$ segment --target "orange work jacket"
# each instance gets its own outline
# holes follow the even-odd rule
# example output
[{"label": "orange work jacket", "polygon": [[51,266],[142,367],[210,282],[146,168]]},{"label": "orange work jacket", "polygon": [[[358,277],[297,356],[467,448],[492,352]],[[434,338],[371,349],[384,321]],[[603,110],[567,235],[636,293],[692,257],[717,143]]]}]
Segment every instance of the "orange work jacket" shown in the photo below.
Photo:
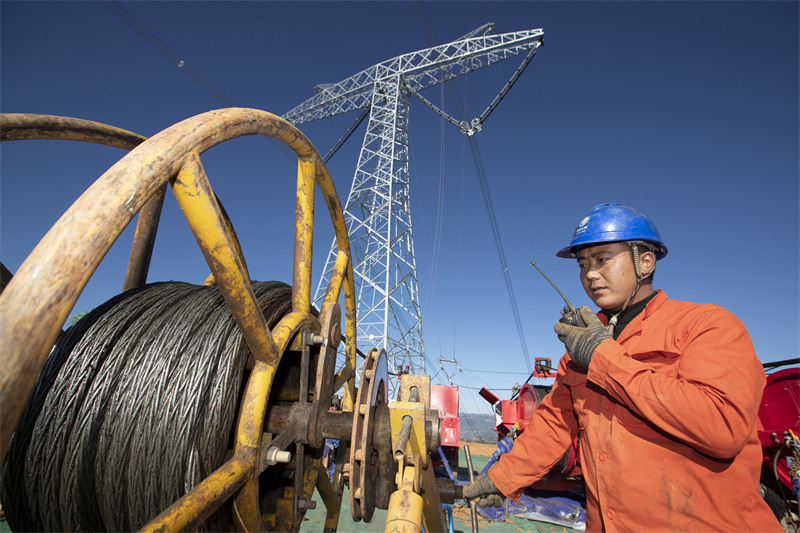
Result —
[{"label": "orange work jacket", "polygon": [[[744,325],[726,309],[713,305],[671,300],[660,290],[640,314],[627,325],[617,340],[604,340],[595,351],[588,371],[572,362],[567,354],[561,359],[552,392],[538,405],[526,430],[488,473],[501,492],[516,500],[528,486],[548,472],[578,434],[581,465],[585,482],[588,531],[769,531],[782,532],[779,523],[758,493],[762,453],[756,430],[757,413],[766,378]],[[598,317],[606,324],[607,318],[601,313]]]}]

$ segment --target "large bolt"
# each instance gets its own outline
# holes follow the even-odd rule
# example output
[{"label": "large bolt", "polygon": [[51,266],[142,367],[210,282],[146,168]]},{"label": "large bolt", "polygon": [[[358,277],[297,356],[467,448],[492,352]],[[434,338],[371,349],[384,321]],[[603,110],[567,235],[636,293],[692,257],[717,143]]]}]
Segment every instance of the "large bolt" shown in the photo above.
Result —
[{"label": "large bolt", "polygon": [[266,453],[266,464],[271,466],[277,463],[287,463],[291,461],[291,452],[279,449],[275,447],[270,447]]},{"label": "large bolt", "polygon": [[311,345],[321,345],[324,343],[325,339],[321,334],[311,334],[308,338],[308,344]]},{"label": "large bolt", "polygon": [[312,500],[300,499],[297,506],[300,511],[312,510],[316,508],[316,501]]}]

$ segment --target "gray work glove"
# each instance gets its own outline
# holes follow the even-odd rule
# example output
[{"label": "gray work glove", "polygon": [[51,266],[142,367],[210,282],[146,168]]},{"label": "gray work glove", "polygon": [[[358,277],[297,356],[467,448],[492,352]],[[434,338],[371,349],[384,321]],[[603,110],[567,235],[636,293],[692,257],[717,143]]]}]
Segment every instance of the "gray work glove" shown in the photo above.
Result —
[{"label": "gray work glove", "polygon": [[571,321],[563,317],[554,327],[559,339],[565,344],[567,351],[573,361],[584,368],[588,368],[595,350],[600,343],[612,337],[611,329],[603,324],[588,306],[583,306],[578,310],[585,325],[587,326],[583,327],[569,324]]},{"label": "gray work glove", "polygon": [[480,474],[473,482],[463,488],[463,497],[469,501],[476,500],[477,505],[481,507],[501,507],[505,499],[501,492],[495,485],[487,473]]}]

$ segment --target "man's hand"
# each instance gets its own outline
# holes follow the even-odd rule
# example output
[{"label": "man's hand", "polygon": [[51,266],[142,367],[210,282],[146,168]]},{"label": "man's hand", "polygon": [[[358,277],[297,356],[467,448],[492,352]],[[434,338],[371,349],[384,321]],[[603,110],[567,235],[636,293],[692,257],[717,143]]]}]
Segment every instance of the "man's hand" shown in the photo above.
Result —
[{"label": "man's hand", "polygon": [[476,500],[477,505],[481,507],[502,507],[505,498],[495,485],[487,473],[480,474],[473,482],[463,488],[463,497],[469,501]]},{"label": "man's hand", "polygon": [[568,353],[573,361],[583,367],[588,368],[595,350],[600,343],[612,337],[610,329],[604,325],[588,306],[582,306],[578,311],[586,326],[584,327],[569,324],[567,320],[563,317],[554,327],[559,339],[565,344]]}]

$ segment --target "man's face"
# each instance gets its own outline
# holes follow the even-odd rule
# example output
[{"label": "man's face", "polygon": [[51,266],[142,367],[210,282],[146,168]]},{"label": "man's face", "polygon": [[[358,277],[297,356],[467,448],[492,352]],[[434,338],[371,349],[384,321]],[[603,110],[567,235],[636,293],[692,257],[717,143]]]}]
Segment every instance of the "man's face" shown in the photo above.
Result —
[{"label": "man's face", "polygon": [[588,246],[578,250],[577,259],[580,269],[580,278],[585,291],[595,304],[605,310],[614,310],[622,307],[627,299],[636,287],[637,280],[629,245],[623,242],[614,242]]}]

